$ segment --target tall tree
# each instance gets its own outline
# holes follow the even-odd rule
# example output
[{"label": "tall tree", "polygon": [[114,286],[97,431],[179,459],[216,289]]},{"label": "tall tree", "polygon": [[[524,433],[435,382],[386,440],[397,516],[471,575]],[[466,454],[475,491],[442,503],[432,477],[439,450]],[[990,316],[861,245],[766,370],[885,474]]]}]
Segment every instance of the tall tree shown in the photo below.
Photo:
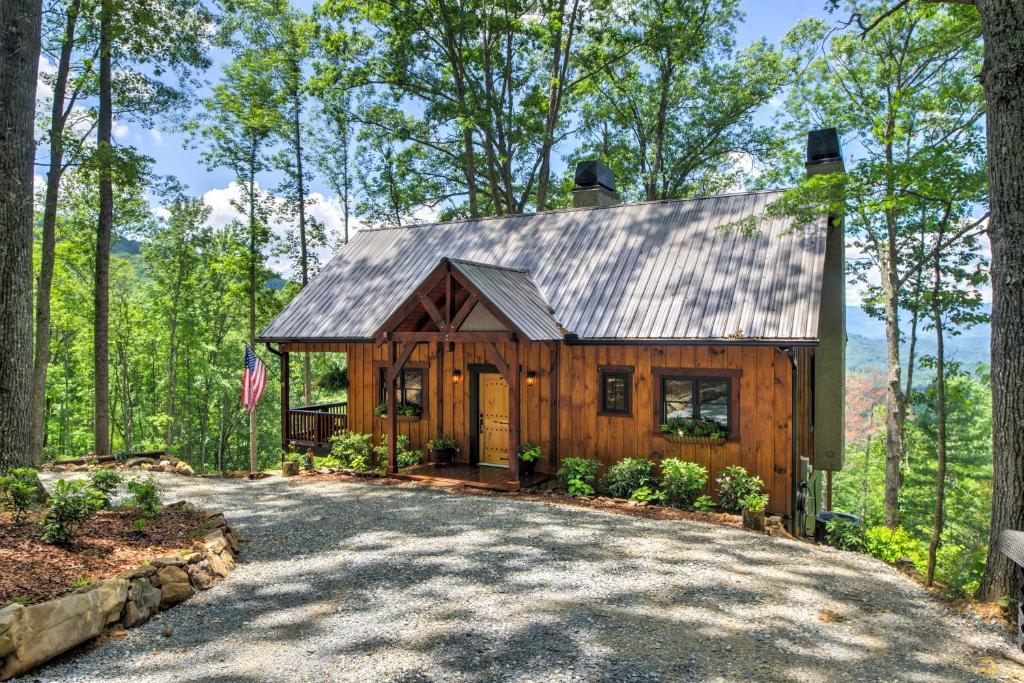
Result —
[{"label": "tall tree", "polygon": [[99,208],[96,238],[94,293],[94,321],[93,334],[94,356],[94,437],[93,453],[101,455],[110,454],[109,398],[109,259],[114,217],[113,196],[113,169],[114,157],[112,135],[113,112],[112,67],[114,9],[112,0],[101,0],[100,8],[99,79],[99,107],[97,132],[99,179]]},{"label": "tall tree", "polygon": [[0,355],[0,472],[14,465],[31,463],[25,448],[29,442],[29,400],[31,393],[31,377],[32,273],[34,120],[36,89],[40,51],[42,6],[40,0],[5,0],[0,6],[0,98],[4,103],[0,108],[0,201],[0,343],[5,352]]}]

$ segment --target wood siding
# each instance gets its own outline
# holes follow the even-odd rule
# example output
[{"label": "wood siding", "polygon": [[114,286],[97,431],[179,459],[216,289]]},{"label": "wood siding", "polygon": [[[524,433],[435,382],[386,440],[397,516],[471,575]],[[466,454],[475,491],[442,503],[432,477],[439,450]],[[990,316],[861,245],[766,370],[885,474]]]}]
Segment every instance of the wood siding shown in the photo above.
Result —
[{"label": "wood siding", "polygon": [[[770,497],[769,512],[791,517],[793,425],[792,365],[788,353],[773,346],[621,345],[572,345],[522,342],[496,344],[503,357],[509,361],[517,348],[522,382],[520,407],[521,441],[539,443],[545,454],[558,453],[554,463],[546,456],[538,465],[538,471],[555,472],[561,459],[569,456],[599,458],[606,468],[623,457],[678,458],[697,462],[708,468],[712,481],[724,466],[739,464],[763,479]],[[733,409],[738,435],[719,446],[671,443],[657,433],[657,403],[655,369],[730,371],[738,403]],[[414,448],[426,449],[427,440],[438,434],[453,436],[461,444],[461,461],[467,463],[476,416],[470,416],[470,365],[490,363],[483,343],[419,343],[409,362],[427,364],[424,415],[418,422],[398,422],[398,433],[408,435]],[[350,429],[379,436],[387,429],[386,421],[372,414],[379,395],[377,366],[386,360],[387,346],[370,343],[334,344],[283,344],[283,350],[347,352],[350,383],[348,403]],[[599,368],[603,366],[632,367],[631,415],[599,415]],[[800,376],[798,416],[798,453],[810,454],[813,447],[807,404],[810,349],[796,351]],[[461,369],[464,380],[459,385],[451,382],[451,370]],[[534,386],[525,384],[528,370],[538,374]],[[557,443],[551,432],[557,419]],[[716,494],[712,483],[707,493]]]}]

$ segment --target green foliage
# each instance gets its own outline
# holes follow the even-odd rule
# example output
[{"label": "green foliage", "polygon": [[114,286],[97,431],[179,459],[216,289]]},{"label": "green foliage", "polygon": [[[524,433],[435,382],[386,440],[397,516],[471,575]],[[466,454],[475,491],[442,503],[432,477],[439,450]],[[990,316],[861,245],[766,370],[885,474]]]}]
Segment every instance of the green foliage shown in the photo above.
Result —
[{"label": "green foliage", "polygon": [[369,469],[369,464],[373,457],[373,434],[361,434],[349,431],[336,434],[331,438],[332,447],[331,454],[339,461],[339,466],[354,469],[360,471],[365,471]]},{"label": "green foliage", "polygon": [[764,512],[769,500],[769,496],[764,493],[751,493],[741,498],[740,503],[741,509],[750,512]]},{"label": "green foliage", "polygon": [[118,487],[122,483],[123,479],[120,473],[115,470],[103,468],[89,473],[88,477],[93,488],[100,492],[103,496],[104,500],[104,507],[109,507],[111,499],[116,492]]},{"label": "green foliage", "polygon": [[697,418],[671,418],[665,423],[658,426],[661,433],[685,436],[695,436],[708,437],[714,439],[724,438],[728,436],[728,428],[713,420]]},{"label": "green foliage", "polygon": [[600,468],[601,464],[600,460],[574,457],[567,457],[562,460],[562,466],[558,472],[558,476],[563,485],[568,486],[571,481],[578,481],[585,484],[592,485],[596,482],[598,472]]},{"label": "green foliage", "polygon": [[141,517],[134,520],[132,525],[134,530],[141,533],[145,531],[148,521],[147,517]]},{"label": "green foliage", "polygon": [[826,540],[828,544],[839,549],[860,552],[864,552],[866,546],[865,531],[864,525],[844,518],[835,517],[826,524]]},{"label": "green foliage", "polygon": [[526,443],[521,446],[519,454],[519,458],[525,462],[534,462],[539,460],[542,455],[542,451],[539,445],[530,443]]},{"label": "green foliage", "polygon": [[[396,414],[400,416],[409,417],[421,417],[423,411],[422,406],[408,403],[398,403],[396,406]],[[387,403],[381,403],[374,408],[374,415],[382,417],[387,416]]]},{"label": "green foliage", "polygon": [[15,524],[21,524],[29,513],[39,504],[41,484],[36,471],[29,468],[13,468],[7,476],[0,477],[0,506],[12,513]]},{"label": "green foliage", "polygon": [[727,511],[737,513],[743,509],[742,501],[749,495],[759,493],[764,485],[762,480],[757,476],[749,475],[742,466],[730,466],[723,468],[716,480],[719,490],[718,498],[720,507]]},{"label": "green foliage", "polygon": [[81,579],[76,579],[71,582],[71,589],[77,589],[90,585],[95,582],[93,579],[85,578],[79,578]]},{"label": "green foliage", "polygon": [[662,503],[665,498],[664,492],[655,490],[648,486],[641,486],[633,491],[628,498],[634,501],[645,502]]},{"label": "green foliage", "polygon": [[638,489],[643,487],[654,488],[656,484],[653,463],[648,459],[632,457],[624,459],[614,464],[607,472],[602,480],[602,488],[610,496],[620,498],[628,498]]},{"label": "green foliage", "polygon": [[707,470],[697,463],[676,459],[666,459],[661,462],[661,488],[670,504],[677,507],[688,507],[692,506],[707,482],[709,477]]},{"label": "green foliage", "polygon": [[570,479],[567,483],[567,492],[571,495],[579,497],[592,497],[595,493],[594,487],[590,484],[580,479]]},{"label": "green foliage", "polygon": [[42,538],[45,542],[58,545],[66,545],[70,543],[75,529],[104,506],[105,500],[103,494],[92,488],[86,480],[71,481],[60,479],[55,482],[50,494],[49,507],[45,520]]},{"label": "green foliage", "polygon": [[459,450],[459,444],[454,438],[446,436],[431,438],[428,444],[428,448],[435,451]]},{"label": "green foliage", "polygon": [[701,495],[694,501],[693,505],[694,509],[701,512],[712,513],[717,511],[717,506],[712,498],[707,495]]},{"label": "green foliage", "polygon": [[923,565],[924,549],[922,542],[916,540],[902,527],[891,528],[883,525],[867,527],[864,533],[866,554],[891,564],[908,557],[917,566]]},{"label": "green foliage", "polygon": [[[396,457],[398,468],[402,468],[420,464],[423,458],[422,450],[411,450],[409,437],[405,435],[398,435],[396,442]],[[376,457],[376,469],[382,473],[386,468],[388,456],[388,436],[385,434],[381,436],[379,445],[374,448],[374,453]]]},{"label": "green foliage", "polygon": [[336,361],[330,363],[324,373],[320,378],[318,383],[321,388],[331,392],[338,393],[347,391],[349,384],[348,366]]},{"label": "green foliage", "polygon": [[139,477],[128,481],[126,487],[129,494],[127,505],[145,517],[151,516],[160,511],[162,503],[158,484],[151,475],[143,479]]}]

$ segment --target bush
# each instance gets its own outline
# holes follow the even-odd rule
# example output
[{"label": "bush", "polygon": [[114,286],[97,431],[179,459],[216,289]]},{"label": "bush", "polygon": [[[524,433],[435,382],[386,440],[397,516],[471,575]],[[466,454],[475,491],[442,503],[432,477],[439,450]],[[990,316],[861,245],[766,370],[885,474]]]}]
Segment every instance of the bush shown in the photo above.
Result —
[{"label": "bush", "polygon": [[373,454],[372,434],[361,434],[348,431],[344,431],[331,437],[332,448],[331,455],[337,458],[340,466],[363,471],[368,470]]},{"label": "bush", "polygon": [[765,511],[769,498],[768,494],[762,493],[752,493],[744,497],[740,502],[742,510],[756,513]]},{"label": "bush", "polygon": [[661,488],[670,504],[677,507],[691,507],[708,481],[708,472],[704,467],[696,463],[675,459],[668,459],[661,462]]},{"label": "bush", "polygon": [[322,376],[318,379],[318,386],[330,392],[338,393],[347,390],[349,386],[349,376],[347,366],[337,362],[332,362]]},{"label": "bush", "polygon": [[579,479],[571,479],[567,484],[567,490],[570,495],[581,497],[592,497],[595,493],[593,486]]},{"label": "bush", "polygon": [[657,491],[647,486],[641,486],[632,492],[630,496],[630,500],[644,502],[650,502],[659,503],[663,502],[665,498],[665,494],[661,491]]},{"label": "bush", "polygon": [[860,552],[864,552],[865,544],[864,526],[857,522],[834,516],[826,525],[826,540],[828,544],[839,549]]},{"label": "bush", "polygon": [[104,507],[109,507],[111,499],[116,492],[118,487],[122,483],[123,478],[119,472],[111,469],[101,469],[91,472],[88,476],[92,487],[103,495],[104,501]]},{"label": "bush", "polygon": [[41,502],[42,485],[35,470],[30,468],[13,468],[8,476],[0,477],[0,506],[12,513],[15,524],[22,524],[27,514]]},{"label": "bush", "polygon": [[694,501],[693,506],[697,511],[709,513],[713,513],[717,511],[717,506],[711,497],[707,495],[701,495]]},{"label": "bush", "polygon": [[[419,464],[422,460],[423,456],[422,451],[416,450],[410,450],[410,441],[408,436],[404,435],[399,435],[396,440],[396,458],[398,467],[401,468],[413,466]],[[373,449],[376,456],[376,469],[382,472],[386,469],[388,457],[388,437],[386,434],[381,436],[380,444]],[[351,465],[352,469],[359,469],[355,465]]]},{"label": "bush", "polygon": [[760,477],[749,475],[742,466],[731,466],[723,468],[716,481],[719,487],[719,506],[723,509],[737,514],[743,509],[741,501],[749,495],[759,493],[763,487],[763,482]]},{"label": "bush", "polygon": [[73,530],[103,507],[105,500],[102,493],[92,488],[86,480],[58,480],[54,485],[49,502],[49,508],[45,520],[45,526],[42,538],[45,542],[60,545],[70,544]]},{"label": "bush", "polygon": [[642,487],[653,488],[656,484],[652,462],[642,458],[626,458],[612,466],[602,480],[602,487],[611,497],[628,498],[638,489]]},{"label": "bush", "polygon": [[563,485],[568,487],[570,483],[575,480],[591,487],[596,480],[601,464],[599,460],[595,459],[568,457],[563,460],[562,466],[558,472],[558,476]]},{"label": "bush", "polygon": [[161,510],[161,499],[158,486],[153,477],[150,476],[144,479],[134,479],[129,481],[126,486],[130,495],[128,505],[136,510],[144,517],[150,517]]},{"label": "bush", "polygon": [[920,542],[915,539],[902,527],[891,528],[883,525],[868,527],[865,533],[865,550],[866,554],[891,564],[895,563],[904,558],[909,558],[916,565],[921,565],[923,558],[923,550]]},{"label": "bush", "polygon": [[937,551],[936,566],[936,575],[947,584],[947,592],[960,597],[972,597],[977,590],[983,574],[986,557],[986,552],[984,548],[969,549],[963,546],[954,544],[941,544]]}]

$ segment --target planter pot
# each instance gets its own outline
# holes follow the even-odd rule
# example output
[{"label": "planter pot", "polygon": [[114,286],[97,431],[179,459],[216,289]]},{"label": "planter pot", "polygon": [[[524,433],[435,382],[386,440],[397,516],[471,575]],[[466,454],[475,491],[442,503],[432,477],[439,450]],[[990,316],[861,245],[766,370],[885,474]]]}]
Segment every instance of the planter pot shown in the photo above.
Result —
[{"label": "planter pot", "polygon": [[282,471],[283,475],[287,477],[296,476],[299,474],[299,463],[294,461],[285,461],[282,466]]},{"label": "planter pot", "polygon": [[667,440],[673,443],[686,444],[719,445],[724,444],[726,440],[724,437],[717,437],[673,434],[674,433],[662,433],[662,436]]},{"label": "planter pot", "polygon": [[429,453],[430,455],[430,459],[435,465],[439,467],[452,465],[458,449],[449,449],[435,450],[431,449]]},{"label": "planter pot", "polygon": [[518,460],[518,467],[520,475],[531,475],[534,473],[538,460],[528,461],[530,462],[525,461],[520,457]]},{"label": "planter pot", "polygon": [[747,510],[743,510],[742,513],[743,525],[746,528],[758,531],[765,531],[765,513],[763,510],[758,512]]}]

